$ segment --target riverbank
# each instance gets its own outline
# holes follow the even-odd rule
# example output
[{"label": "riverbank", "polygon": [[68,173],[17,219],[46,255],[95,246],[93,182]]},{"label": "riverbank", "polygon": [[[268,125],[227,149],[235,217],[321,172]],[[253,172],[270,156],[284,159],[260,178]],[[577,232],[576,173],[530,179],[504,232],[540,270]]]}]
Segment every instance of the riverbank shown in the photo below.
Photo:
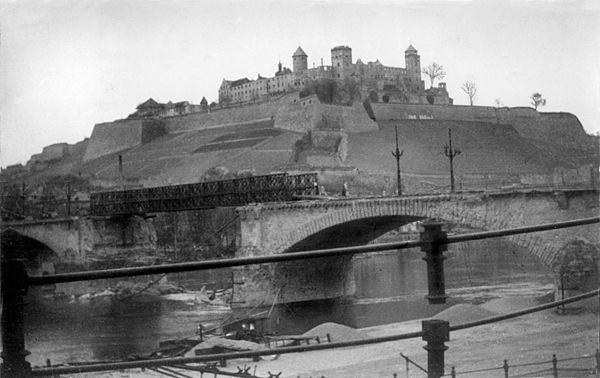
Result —
[{"label": "riverbank", "polygon": [[[511,376],[538,371],[547,370],[534,376],[539,377],[552,376],[551,369],[552,354],[556,354],[561,377],[583,377],[596,376],[591,370],[595,365],[594,353],[598,347],[599,314],[572,307],[563,315],[552,309],[504,321],[451,333],[445,357],[447,374],[454,365],[458,373],[482,369],[499,368],[491,371],[463,375],[469,377],[497,377],[503,375],[502,366],[505,358],[511,368]],[[237,367],[250,366],[250,371],[261,377],[268,377],[270,372],[276,374],[281,372],[280,378],[338,377],[359,378],[406,376],[406,366],[400,352],[423,367],[427,365],[426,351],[422,349],[425,343],[421,338],[355,347],[282,355],[275,360],[262,360],[254,363],[249,359],[230,360],[223,370],[237,372]],[[445,318],[452,324],[458,324],[489,316],[534,306],[548,299],[537,297],[515,297],[492,300],[480,305],[456,305],[438,314],[436,318]],[[421,330],[421,319],[353,330],[352,335],[358,333],[365,338],[412,332]],[[424,373],[411,364],[409,371],[409,377],[424,377]],[[153,373],[133,370],[128,372],[133,376],[147,376]],[[539,365],[515,367],[516,364],[547,362]],[[567,361],[563,359],[584,356],[593,357]],[[93,376],[111,376],[105,374]]]}]

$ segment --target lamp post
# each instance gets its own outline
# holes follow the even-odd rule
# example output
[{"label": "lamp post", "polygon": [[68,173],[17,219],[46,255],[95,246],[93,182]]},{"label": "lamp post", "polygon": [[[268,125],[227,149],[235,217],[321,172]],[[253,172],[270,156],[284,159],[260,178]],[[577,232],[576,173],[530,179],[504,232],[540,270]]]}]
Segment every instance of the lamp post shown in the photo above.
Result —
[{"label": "lamp post", "polygon": [[397,166],[397,180],[398,196],[402,195],[401,177],[400,160],[401,155],[402,157],[404,150],[400,151],[399,148],[398,136],[397,125],[395,125],[395,133],[396,149],[392,153],[396,160]]},{"label": "lamp post", "polygon": [[451,129],[448,129],[448,143],[444,147],[444,152],[445,156],[449,158],[450,166],[451,193],[455,193],[455,185],[454,174],[453,161],[456,156],[460,155],[462,151],[460,149],[456,149],[452,147]]}]

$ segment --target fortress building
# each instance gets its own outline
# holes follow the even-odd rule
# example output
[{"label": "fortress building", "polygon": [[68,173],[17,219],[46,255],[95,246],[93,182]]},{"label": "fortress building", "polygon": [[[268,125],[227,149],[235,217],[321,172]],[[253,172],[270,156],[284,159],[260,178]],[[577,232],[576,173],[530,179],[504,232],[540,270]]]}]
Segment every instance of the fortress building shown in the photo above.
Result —
[{"label": "fortress building", "polygon": [[327,79],[342,82],[351,80],[357,83],[362,96],[370,98],[374,102],[451,105],[453,101],[449,96],[444,83],[439,83],[437,88],[425,89],[424,83],[421,77],[420,57],[416,49],[411,45],[405,50],[405,67],[384,66],[380,61],[363,63],[359,58],[354,64],[352,58],[352,49],[348,46],[337,46],[331,49],[331,65],[322,65],[308,69],[308,56],[300,46],[292,55],[293,71],[285,67],[279,62],[277,71],[273,77],[267,78],[258,75],[257,79],[253,80],[246,78],[231,81],[223,79],[219,91],[219,101],[220,105],[239,104],[264,100],[274,96],[294,91],[301,91],[308,81],[317,81]]}]

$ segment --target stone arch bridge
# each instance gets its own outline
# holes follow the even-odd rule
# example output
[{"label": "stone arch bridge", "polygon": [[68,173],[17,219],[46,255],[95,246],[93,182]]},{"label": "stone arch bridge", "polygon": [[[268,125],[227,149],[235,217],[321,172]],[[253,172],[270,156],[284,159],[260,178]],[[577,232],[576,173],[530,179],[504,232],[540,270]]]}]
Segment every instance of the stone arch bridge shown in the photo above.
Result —
[{"label": "stone arch bridge", "polygon": [[[356,198],[283,202],[248,205],[237,209],[239,216],[237,257],[265,255],[303,250],[339,247],[364,244],[391,230],[415,221],[432,218],[485,230],[493,230],[598,216],[598,190],[581,190],[551,190],[465,193],[450,195]],[[107,263],[113,267],[145,264],[144,253],[151,260],[157,245],[157,227],[152,218],[120,217],[77,217],[31,221],[5,222],[2,227],[3,253],[7,253],[6,240],[17,241],[20,245],[45,247],[44,259],[49,260],[36,265],[60,266],[59,271],[106,268]],[[355,293],[350,259],[338,257],[267,265],[254,265],[234,269],[234,304],[242,307],[271,303],[277,295],[279,303],[339,297]],[[538,257],[543,264],[556,271],[564,264],[565,246],[578,240],[592,246],[595,252],[594,275],[598,270],[599,228],[596,224],[587,226],[508,237],[511,241],[525,248]],[[35,274],[52,273],[53,269],[43,272],[35,269]]]},{"label": "stone arch bridge", "polygon": [[[304,250],[360,245],[371,241],[387,232],[409,223],[431,218],[484,230],[496,230],[598,216],[598,190],[547,191],[480,192],[447,195],[359,198],[325,201],[320,200],[246,206],[238,209],[240,216],[241,246],[238,252],[239,256],[253,256]],[[278,301],[291,302],[351,295],[355,291],[348,258],[337,257],[277,264],[236,268],[234,287],[234,301],[244,306],[255,305],[261,302],[268,303],[278,294]],[[510,241],[526,249],[551,270],[558,271],[563,263],[566,245],[576,240],[582,240],[597,249],[600,245],[598,224],[586,226],[510,236]],[[598,269],[596,256],[596,279]]]}]

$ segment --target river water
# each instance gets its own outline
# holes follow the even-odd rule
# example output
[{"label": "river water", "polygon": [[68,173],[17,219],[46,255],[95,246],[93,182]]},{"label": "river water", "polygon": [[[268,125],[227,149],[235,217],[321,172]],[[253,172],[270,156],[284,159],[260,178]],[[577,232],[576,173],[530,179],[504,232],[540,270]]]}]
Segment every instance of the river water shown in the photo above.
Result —
[{"label": "river water", "polygon": [[[446,253],[445,270],[447,293],[450,297],[446,305],[429,305],[424,298],[427,288],[426,272],[422,253],[417,250],[394,251],[354,256],[353,265],[357,294],[352,300],[336,300],[277,306],[274,312],[280,333],[285,334],[303,332],[323,322],[331,321],[357,327],[362,327],[427,317],[457,303],[480,303],[491,298],[519,295],[545,294],[552,290],[552,275],[537,259],[515,245],[499,239],[450,245]],[[198,322],[217,321],[230,315],[221,308],[209,306],[188,300],[96,300],[88,301],[45,297],[39,291],[28,294],[25,318],[27,348],[32,354],[27,358],[33,365],[44,365],[48,358],[53,363],[116,359],[153,350],[161,340],[193,336]],[[198,291],[206,279],[200,272],[168,277],[170,281]]]}]

